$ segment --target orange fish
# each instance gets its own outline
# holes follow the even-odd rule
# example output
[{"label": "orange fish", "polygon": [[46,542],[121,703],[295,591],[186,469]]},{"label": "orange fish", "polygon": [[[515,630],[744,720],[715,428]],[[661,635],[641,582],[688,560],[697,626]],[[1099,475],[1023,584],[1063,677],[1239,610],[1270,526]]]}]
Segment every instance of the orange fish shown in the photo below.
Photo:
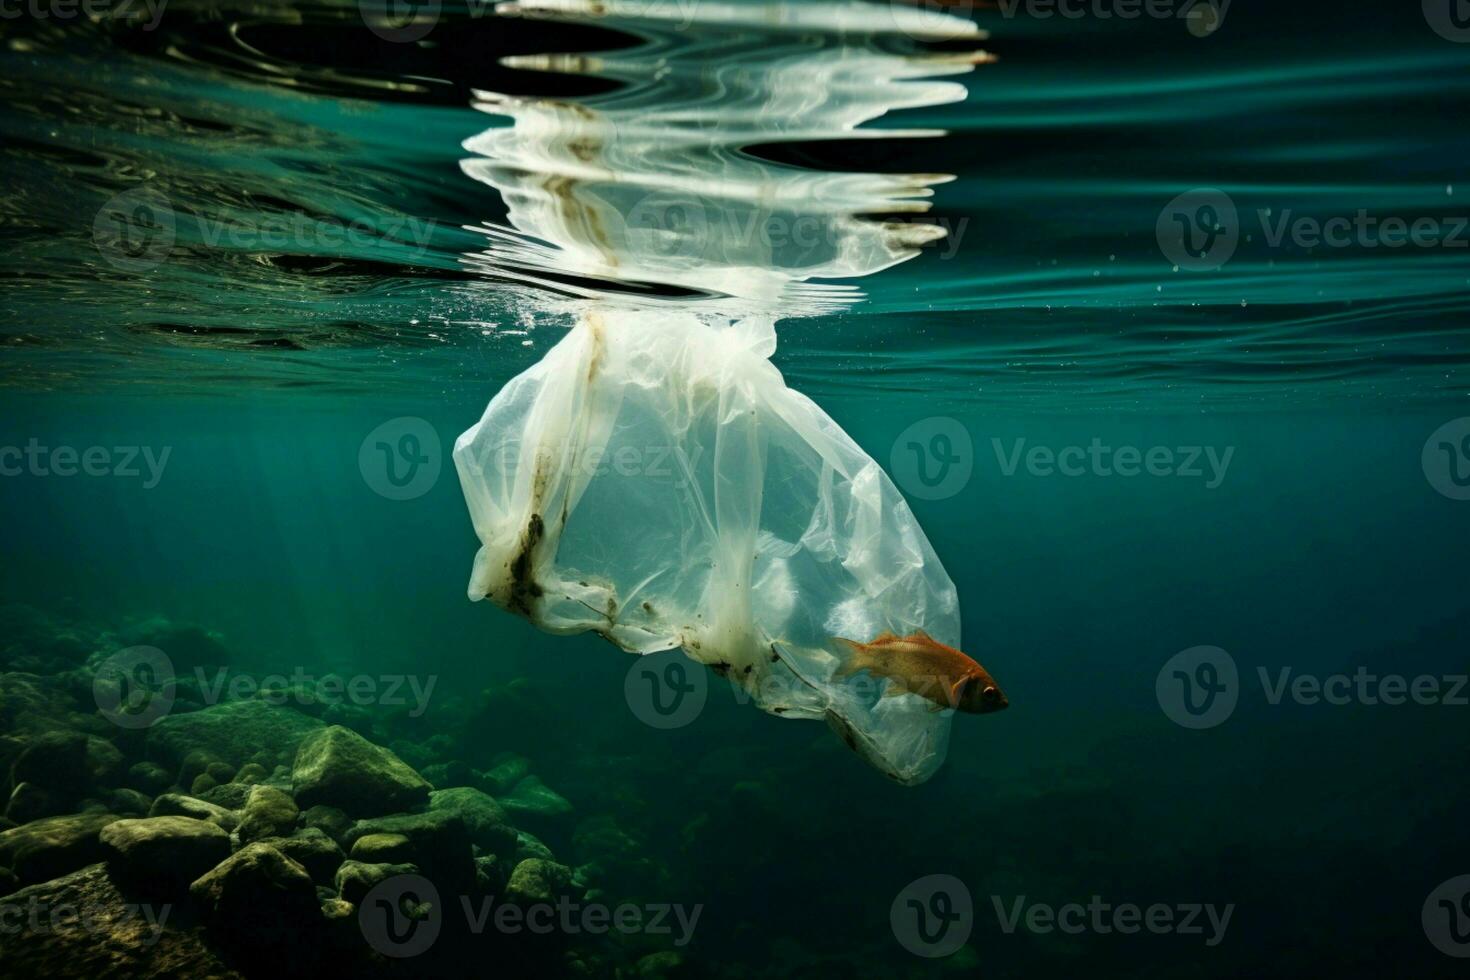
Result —
[{"label": "orange fish", "polygon": [[884,697],[913,693],[930,700],[939,708],[954,708],[969,713],[990,713],[1007,708],[1009,701],[991,675],[979,664],[961,651],[938,642],[921,630],[902,638],[885,631],[868,644],[839,637],[834,638],[849,649],[851,656],[833,675],[841,679],[863,671],[893,682]]}]

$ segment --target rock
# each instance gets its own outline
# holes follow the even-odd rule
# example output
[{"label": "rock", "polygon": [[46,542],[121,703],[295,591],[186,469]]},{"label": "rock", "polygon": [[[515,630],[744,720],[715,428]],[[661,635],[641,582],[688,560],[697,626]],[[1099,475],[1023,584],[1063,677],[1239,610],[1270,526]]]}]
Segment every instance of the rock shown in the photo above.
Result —
[{"label": "rock", "polygon": [[465,763],[457,760],[430,765],[421,770],[421,774],[435,787],[441,788],[470,785],[477,781],[474,771]]},{"label": "rock", "polygon": [[236,772],[235,768],[226,763],[220,762],[213,762],[206,768],[206,773],[218,783],[228,783],[234,780]]},{"label": "rock", "polygon": [[214,786],[200,797],[219,806],[234,810],[242,810],[247,802],[252,788],[252,784],[233,783]]},{"label": "rock", "polygon": [[[17,671],[0,675],[0,726],[9,732],[37,734],[86,730],[105,734],[114,731],[106,720],[95,714],[84,715],[79,711],[80,705],[76,697],[68,691],[66,680]],[[89,693],[87,699],[88,711],[96,712]]]},{"label": "rock", "polygon": [[142,792],[155,796],[166,791],[172,784],[172,780],[167,770],[155,763],[149,762],[139,762],[131,767],[126,778],[127,785]]},{"label": "rock", "polygon": [[346,954],[351,955],[361,949],[363,942],[363,934],[356,908],[352,903],[338,897],[332,897],[321,901],[321,910],[328,941],[336,955]]},{"label": "rock", "polygon": [[395,739],[388,744],[389,749],[410,765],[416,768],[431,766],[435,761],[434,755],[430,750],[419,744],[406,739]]},{"label": "rock", "polygon": [[294,830],[299,813],[298,807],[292,798],[284,792],[266,785],[254,785],[251,789],[243,811],[238,829],[241,843],[265,837],[281,837],[290,835]]},{"label": "rock", "polygon": [[117,787],[123,780],[127,771],[127,762],[121,750],[105,739],[94,736],[87,736],[86,761],[91,783],[96,786],[109,787]]},{"label": "rock", "polygon": [[504,809],[490,796],[480,790],[468,787],[456,787],[435,791],[430,794],[429,811],[442,811],[456,813],[464,820],[473,844],[488,852],[510,856],[518,845],[517,831],[511,824]]},{"label": "rock", "polygon": [[0,834],[0,864],[12,869],[22,884],[30,884],[62,876],[105,858],[105,851],[98,839],[100,829],[119,818],[109,814],[77,814],[48,818],[25,824]]},{"label": "rock", "polygon": [[553,861],[537,858],[531,858],[517,863],[505,888],[506,899],[514,904],[525,906],[533,904],[555,902],[558,896],[566,894],[572,879],[572,870],[566,866]]},{"label": "rock", "polygon": [[268,838],[262,841],[303,866],[314,881],[320,884],[332,883],[335,870],[342,864],[346,857],[338,844],[319,829],[307,828],[286,837]]},{"label": "rock", "polygon": [[92,786],[92,776],[88,761],[88,737],[80,732],[59,731],[43,734],[31,739],[12,765],[11,776],[13,784],[28,782],[49,791],[74,797],[85,793]]},{"label": "rock", "polygon": [[218,785],[218,782],[211,776],[206,773],[202,773],[193,779],[190,785],[190,793],[196,796],[201,796],[207,793]]},{"label": "rock", "polygon": [[582,864],[594,863],[611,888],[615,887],[625,894],[647,894],[665,892],[671,887],[667,880],[667,869],[651,855],[641,841],[626,833],[610,815],[599,815],[580,822],[573,835],[573,856]]},{"label": "rock", "polygon": [[320,829],[328,836],[339,843],[344,840],[351,825],[351,820],[343,811],[335,807],[323,805],[316,805],[304,810],[303,821],[304,827]]},{"label": "rock", "polygon": [[147,815],[151,807],[152,801],[148,796],[133,789],[121,788],[106,793],[104,802],[107,810],[114,813],[141,816]]},{"label": "rock", "polygon": [[636,972],[640,980],[664,980],[682,975],[684,960],[680,953],[670,950],[664,950],[647,954],[639,959],[636,965]]},{"label": "rock", "polygon": [[508,862],[494,854],[480,856],[475,858],[476,874],[476,891],[481,894],[498,894],[502,892],[508,879]]},{"label": "rock", "polygon": [[261,782],[267,777],[268,773],[265,766],[252,762],[241,767],[234,777],[234,782],[248,785]]},{"label": "rock", "polygon": [[210,765],[217,761],[210,753],[202,750],[195,750],[187,753],[183,758],[179,768],[178,780],[181,785],[190,785],[201,775],[206,774]]},{"label": "rock", "polygon": [[369,864],[349,859],[338,868],[335,878],[335,886],[341,898],[354,905],[358,905],[369,891],[381,882],[397,875],[418,874],[420,869],[411,864]]},{"label": "rock", "polygon": [[312,879],[304,868],[271,846],[258,842],[247,845],[193,882],[189,893],[213,927],[227,940],[278,947],[287,947],[309,941],[309,926],[319,920],[320,912]]},{"label": "rock", "polygon": [[568,801],[542,782],[537,776],[529,775],[518,782],[509,794],[499,798],[499,802],[517,824],[524,824],[538,830],[543,830],[563,823],[573,812],[573,807]]},{"label": "rock", "polygon": [[409,837],[401,834],[385,833],[375,833],[362,836],[353,844],[350,855],[353,860],[368,864],[389,863],[409,863],[413,856],[413,846]]},{"label": "rock", "polygon": [[68,808],[57,795],[32,783],[23,782],[16,785],[7,803],[5,814],[6,818],[20,824],[65,813]]},{"label": "rock", "polygon": [[152,892],[182,890],[191,882],[228,857],[230,853],[230,838],[228,833],[216,824],[183,816],[160,816],[138,819],[122,819],[104,826],[99,835],[100,843],[109,851],[109,861],[125,880]]},{"label": "rock", "polygon": [[0,962],[7,978],[49,977],[132,978],[136,980],[172,980],[183,977],[217,980],[242,980],[242,975],[226,964],[206,942],[203,930],[191,919],[187,907],[140,905],[135,898],[122,896],[106,865],[98,863],[69,875],[26,888],[12,895],[5,904],[40,910],[39,925],[0,929]]},{"label": "rock", "polygon": [[212,803],[179,794],[166,794],[156,798],[148,813],[153,817],[177,815],[210,822],[228,831],[235,829],[239,821],[239,816],[230,810]]},{"label": "rock", "polygon": [[231,664],[230,651],[224,646],[221,635],[192,624],[173,622],[159,615],[130,626],[121,636],[127,646],[145,645],[155,647],[164,652],[178,675],[192,674],[195,667],[221,667]]},{"label": "rock", "polygon": [[542,858],[548,860],[554,860],[554,854],[547,845],[534,835],[524,831],[517,831],[517,847],[512,860],[517,863],[530,858]]},{"label": "rock", "polygon": [[472,847],[468,828],[459,814],[440,810],[416,814],[402,814],[357,821],[349,831],[345,839],[351,850],[362,837],[378,834],[400,835],[407,838],[411,862],[421,869],[422,873],[442,889],[467,889],[473,885],[475,878]]},{"label": "rock", "polygon": [[503,795],[507,793],[530,772],[530,761],[523,756],[513,755],[500,762],[481,775],[490,792],[496,795]]},{"label": "rock", "polygon": [[18,877],[8,868],[0,867],[0,897],[6,896],[17,890],[20,887]]},{"label": "rock", "polygon": [[251,760],[267,746],[269,765],[291,762],[302,739],[323,727],[321,722],[285,706],[274,706],[257,698],[211,706],[199,711],[171,714],[155,723],[148,731],[147,744],[150,755],[163,760],[180,761],[193,751],[199,750],[213,761],[222,761],[237,766]]},{"label": "rock", "polygon": [[339,807],[348,813],[369,816],[395,812],[421,805],[428,797],[431,787],[427,781],[391,752],[368,741],[348,728],[332,726],[310,736],[302,742],[296,756],[292,777],[296,797],[302,806],[325,804]]}]

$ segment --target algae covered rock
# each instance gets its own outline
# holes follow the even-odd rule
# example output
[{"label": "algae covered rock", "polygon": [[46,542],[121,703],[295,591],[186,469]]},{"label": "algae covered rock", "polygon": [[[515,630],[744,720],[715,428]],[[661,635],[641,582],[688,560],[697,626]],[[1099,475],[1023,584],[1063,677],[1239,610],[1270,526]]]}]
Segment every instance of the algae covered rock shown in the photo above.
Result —
[{"label": "algae covered rock", "polygon": [[147,742],[150,755],[178,763],[196,751],[202,760],[226,762],[238,768],[266,749],[274,761],[289,762],[304,738],[323,727],[321,722],[287,706],[278,706],[256,699],[213,705],[198,711],[172,714],[157,721],[148,731]]},{"label": "algae covered rock", "polygon": [[559,896],[567,894],[572,882],[572,872],[570,868],[554,861],[538,858],[531,858],[519,862],[511,874],[505,889],[506,899],[515,904],[524,905],[554,902]]},{"label": "algae covered rock", "polygon": [[178,815],[118,820],[102,828],[98,840],[107,849],[110,862],[131,882],[149,886],[187,885],[230,855],[230,834],[214,823]]},{"label": "algae covered rock", "polygon": [[425,803],[432,788],[426,780],[389,750],[371,743],[352,730],[339,726],[331,726],[309,736],[299,745],[292,774],[292,783],[297,801],[303,806],[324,804],[338,807],[350,814],[371,816],[409,809]]},{"label": "algae covered rock", "polygon": [[122,894],[106,865],[98,863],[63,877],[30,886],[12,895],[5,904],[39,910],[40,928],[0,929],[0,970],[8,977],[57,977],[124,978],[131,980],[160,980],[187,977],[214,980],[235,980],[242,977],[207,944],[202,929],[190,921],[186,910],[169,904],[138,903],[136,899]]},{"label": "algae covered rock", "polygon": [[88,763],[88,737],[80,732],[56,731],[39,735],[29,740],[12,765],[11,776],[13,784],[27,782],[51,791],[83,793],[92,786],[92,775]]},{"label": "algae covered rock", "polygon": [[256,842],[247,845],[193,882],[189,890],[194,901],[209,920],[227,934],[243,938],[268,936],[299,941],[305,936],[303,926],[316,920],[320,914],[314,885],[308,872],[299,864],[267,844]]},{"label": "algae covered rock", "polygon": [[29,884],[55,878],[102,860],[107,853],[97,837],[102,828],[117,820],[116,816],[104,813],[87,813],[47,818],[16,827],[0,834],[0,864],[12,869],[21,883]]},{"label": "algae covered rock", "polygon": [[250,788],[238,829],[241,842],[247,842],[261,838],[287,836],[294,830],[299,813],[298,808],[292,797],[280,790],[266,785],[255,785]]},{"label": "algae covered rock", "polygon": [[320,884],[330,883],[337,868],[346,858],[338,843],[317,828],[306,828],[286,837],[267,838],[261,842],[273,847],[305,868],[314,881]]},{"label": "algae covered rock", "polygon": [[366,863],[354,860],[347,860],[336,871],[335,886],[342,900],[357,906],[370,890],[381,882],[398,875],[419,874],[419,869],[411,864]]},{"label": "algae covered rock", "polygon": [[164,794],[155,799],[149,811],[149,816],[182,816],[213,823],[228,831],[236,828],[240,817],[233,811],[209,802],[180,794]]},{"label": "algae covered rock", "polygon": [[411,861],[414,850],[413,843],[407,835],[393,833],[371,833],[358,838],[352,846],[350,855],[353,860],[368,864],[391,863],[406,863]]},{"label": "algae covered rock", "polygon": [[517,831],[511,824],[504,808],[493,798],[480,790],[469,787],[457,787],[433,791],[430,795],[429,808],[431,812],[443,812],[456,813],[463,819],[473,843],[486,851],[498,854],[512,854],[518,845]]},{"label": "algae covered rock", "polygon": [[499,802],[516,823],[526,825],[540,830],[562,823],[574,812],[570,802],[546,785],[537,776],[529,775],[519,781],[509,794],[499,797]]},{"label": "algae covered rock", "polygon": [[414,814],[400,814],[357,821],[349,831],[346,839],[350,848],[354,848],[362,838],[372,835],[395,835],[407,838],[408,842],[405,852],[422,873],[442,888],[468,888],[476,880],[470,834],[460,814],[441,810]]},{"label": "algae covered rock", "polygon": [[70,809],[60,795],[29,782],[20,782],[15,787],[5,807],[5,817],[17,824],[22,824],[47,817],[62,815]]},{"label": "algae covered rock", "polygon": [[351,825],[351,819],[339,808],[318,804],[304,810],[302,820],[304,827],[318,829],[334,840],[340,843],[344,840]]}]

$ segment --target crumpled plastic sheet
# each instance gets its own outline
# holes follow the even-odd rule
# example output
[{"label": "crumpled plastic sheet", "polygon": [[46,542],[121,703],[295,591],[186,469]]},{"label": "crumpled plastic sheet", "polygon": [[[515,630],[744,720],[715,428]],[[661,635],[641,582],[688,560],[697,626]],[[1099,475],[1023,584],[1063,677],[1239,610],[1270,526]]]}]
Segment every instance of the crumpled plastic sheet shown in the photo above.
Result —
[{"label": "crumpled plastic sheet", "polygon": [[468,589],[558,635],[595,631],[632,654],[679,650],[737,684],[765,711],[787,718],[823,719],[865,760],[905,785],[927,780],[944,760],[951,713],[910,692],[885,697],[888,682],[865,674],[836,678],[845,650],[836,637],[868,642],[885,630],[904,636],[921,628],[944,645],[961,645],[957,592],[905,501],[882,469],[812,400],[788,387],[770,359],[777,345],[772,319],[708,322],[689,312],[609,311],[586,314],[541,361],[508,383],[456,443],[454,458],[480,545]]}]

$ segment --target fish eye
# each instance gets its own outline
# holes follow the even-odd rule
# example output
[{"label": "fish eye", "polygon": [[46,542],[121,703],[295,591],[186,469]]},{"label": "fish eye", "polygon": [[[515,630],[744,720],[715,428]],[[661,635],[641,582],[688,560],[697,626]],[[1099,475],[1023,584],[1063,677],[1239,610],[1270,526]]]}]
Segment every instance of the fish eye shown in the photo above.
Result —
[{"label": "fish eye", "polygon": [[982,692],[982,697],[988,701],[995,701],[999,696],[999,690],[994,686],[986,686]]}]

